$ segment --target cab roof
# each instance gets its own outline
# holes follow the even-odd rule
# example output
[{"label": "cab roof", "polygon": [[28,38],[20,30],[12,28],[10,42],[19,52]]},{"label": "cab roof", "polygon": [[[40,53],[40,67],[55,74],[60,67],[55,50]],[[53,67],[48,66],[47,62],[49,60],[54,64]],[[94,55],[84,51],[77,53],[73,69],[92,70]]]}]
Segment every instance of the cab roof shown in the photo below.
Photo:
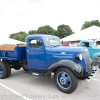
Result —
[{"label": "cab roof", "polygon": [[81,40],[81,42],[96,42],[93,40]]},{"label": "cab roof", "polygon": [[54,35],[50,35],[42,34],[34,34],[32,35],[27,36],[30,37],[38,37],[36,36],[41,37],[46,37],[53,36],[58,37]]}]

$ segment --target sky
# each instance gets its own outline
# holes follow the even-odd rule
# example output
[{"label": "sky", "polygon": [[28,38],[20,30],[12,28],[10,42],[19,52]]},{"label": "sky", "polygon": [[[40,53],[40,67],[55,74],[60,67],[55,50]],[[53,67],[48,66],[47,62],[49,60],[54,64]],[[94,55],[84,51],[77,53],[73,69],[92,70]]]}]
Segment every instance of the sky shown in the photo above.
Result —
[{"label": "sky", "polygon": [[39,26],[40,27],[46,25],[50,25],[52,28],[57,29],[57,26],[62,24],[69,25],[73,32],[77,32],[81,30],[82,25],[85,21],[98,20],[100,21],[100,0],[0,0],[0,35],[4,35],[9,36],[10,34],[22,31],[28,32],[30,30],[37,30]]}]

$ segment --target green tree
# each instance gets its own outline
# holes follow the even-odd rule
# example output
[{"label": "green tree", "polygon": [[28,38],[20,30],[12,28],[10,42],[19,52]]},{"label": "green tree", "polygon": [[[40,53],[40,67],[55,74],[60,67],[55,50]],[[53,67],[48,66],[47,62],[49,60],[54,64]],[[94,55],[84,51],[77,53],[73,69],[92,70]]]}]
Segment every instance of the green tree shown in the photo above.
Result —
[{"label": "green tree", "polygon": [[28,35],[26,32],[21,31],[21,32],[16,33],[12,33],[10,36],[10,38],[14,39],[25,42],[25,40]]},{"label": "green tree", "polygon": [[93,20],[91,21],[85,21],[81,28],[81,30],[85,29],[94,25],[100,27],[100,23],[99,20]]},{"label": "green tree", "polygon": [[55,34],[55,30],[51,27],[48,25],[44,25],[46,26],[39,27],[37,31],[38,34],[43,34],[54,35]]},{"label": "green tree", "polygon": [[37,31],[35,30],[31,30],[27,33],[30,35],[35,34],[37,34]]},{"label": "green tree", "polygon": [[61,38],[63,38],[72,34],[73,34],[73,32],[71,28],[67,25],[61,24],[63,25],[59,25],[57,28],[56,35]]}]

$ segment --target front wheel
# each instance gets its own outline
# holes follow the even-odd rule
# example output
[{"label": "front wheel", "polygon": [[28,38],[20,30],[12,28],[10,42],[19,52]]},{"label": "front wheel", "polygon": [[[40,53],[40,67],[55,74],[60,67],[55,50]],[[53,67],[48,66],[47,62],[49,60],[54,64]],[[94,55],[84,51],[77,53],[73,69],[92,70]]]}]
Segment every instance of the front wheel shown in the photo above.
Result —
[{"label": "front wheel", "polygon": [[78,85],[78,80],[76,76],[74,75],[72,71],[67,68],[63,67],[62,67],[58,69],[57,69],[54,76],[55,83],[59,90],[65,93],[71,93],[76,90],[76,89]]}]

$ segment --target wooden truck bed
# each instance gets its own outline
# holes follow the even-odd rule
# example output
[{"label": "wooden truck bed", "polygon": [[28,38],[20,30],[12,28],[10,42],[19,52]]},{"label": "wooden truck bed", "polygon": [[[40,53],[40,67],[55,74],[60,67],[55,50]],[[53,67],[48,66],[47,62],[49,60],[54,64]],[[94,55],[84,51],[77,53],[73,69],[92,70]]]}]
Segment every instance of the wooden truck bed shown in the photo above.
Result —
[{"label": "wooden truck bed", "polygon": [[25,44],[21,44],[13,45],[10,44],[6,45],[0,45],[0,59],[9,60],[21,60],[26,58],[26,48]]}]

